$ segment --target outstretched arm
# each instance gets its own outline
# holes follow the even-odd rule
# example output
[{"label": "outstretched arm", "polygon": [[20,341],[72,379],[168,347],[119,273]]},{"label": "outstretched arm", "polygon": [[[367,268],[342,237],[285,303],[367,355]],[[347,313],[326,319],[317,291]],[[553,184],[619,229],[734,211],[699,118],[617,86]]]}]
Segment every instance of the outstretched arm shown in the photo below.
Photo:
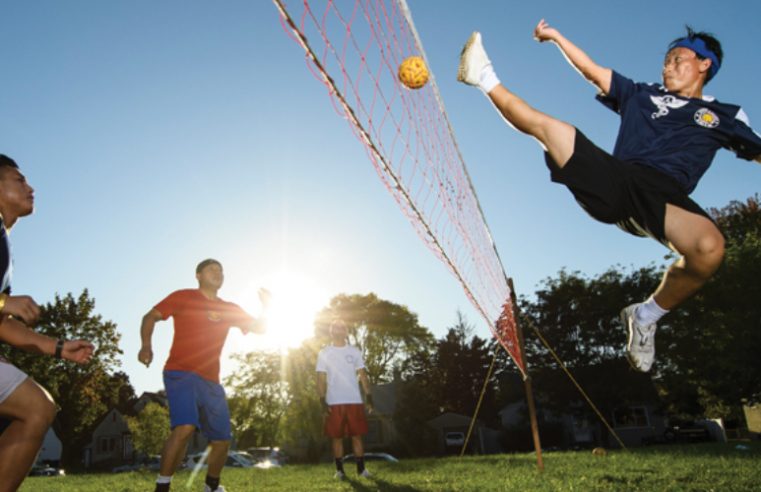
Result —
[{"label": "outstretched arm", "polygon": [[330,414],[330,408],[326,402],[327,382],[327,374],[324,372],[318,371],[317,374],[316,386],[321,405],[322,410],[325,415]]},{"label": "outstretched arm", "polygon": [[258,319],[251,316],[240,308],[237,312],[232,314],[233,317],[232,326],[240,327],[244,334],[253,333],[261,334],[265,332],[267,327],[266,316],[271,298],[271,293],[266,289],[263,288],[258,290],[258,295],[263,308],[262,314]]},{"label": "outstretched arm", "polygon": [[82,340],[63,341],[58,353],[58,340],[35,332],[18,320],[10,317],[4,317],[0,322],[0,340],[23,350],[30,352],[49,355],[58,355],[64,359],[79,363],[86,363],[92,356],[94,349],[92,343]]},{"label": "outstretched arm", "polygon": [[559,31],[551,27],[543,18],[534,29],[534,38],[540,42],[551,42],[556,44],[569,63],[587,80],[591,83],[600,91],[604,94],[608,94],[610,89],[612,74],[612,70],[597,64],[583,51],[562,35]]},{"label": "outstretched arm", "polygon": [[266,333],[266,320],[263,318],[254,318],[248,315],[244,315],[246,316],[241,316],[237,322],[235,322],[233,326],[239,327],[244,334],[252,333],[261,334]]}]

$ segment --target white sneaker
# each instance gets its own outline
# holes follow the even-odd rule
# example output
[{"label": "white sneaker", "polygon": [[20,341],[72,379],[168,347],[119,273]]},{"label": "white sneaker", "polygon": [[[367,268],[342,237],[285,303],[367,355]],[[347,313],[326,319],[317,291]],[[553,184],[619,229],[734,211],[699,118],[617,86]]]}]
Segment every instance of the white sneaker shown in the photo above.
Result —
[{"label": "white sneaker", "polygon": [[635,311],[639,304],[634,304],[624,308],[621,312],[621,320],[628,332],[628,339],[626,348],[627,358],[632,367],[637,370],[643,372],[648,372],[653,364],[655,355],[654,337],[657,326],[655,323],[642,327],[635,323]]},{"label": "white sneaker", "polygon": [[484,68],[491,64],[489,59],[482,44],[480,32],[474,31],[465,44],[461,52],[459,65],[458,69],[457,80],[466,84],[474,86],[479,86],[481,74]]},{"label": "white sneaker", "polygon": [[334,475],[334,479],[340,480],[344,480],[345,478],[346,477],[344,472],[340,471],[336,471]]},{"label": "white sneaker", "polygon": [[207,485],[205,485],[204,492],[226,492],[224,487],[220,485],[215,489],[213,490]]},{"label": "white sneaker", "polygon": [[366,469],[359,473],[358,475],[361,477],[368,478],[372,477],[372,474]]}]

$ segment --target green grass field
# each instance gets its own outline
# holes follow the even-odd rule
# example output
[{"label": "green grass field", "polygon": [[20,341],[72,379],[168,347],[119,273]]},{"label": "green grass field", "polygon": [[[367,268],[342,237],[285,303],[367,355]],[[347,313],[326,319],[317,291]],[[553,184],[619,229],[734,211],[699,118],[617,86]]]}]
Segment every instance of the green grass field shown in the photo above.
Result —
[{"label": "green grass field", "polygon": [[[349,479],[339,483],[332,478],[332,464],[310,465],[289,465],[280,469],[258,470],[225,469],[222,482],[230,492],[255,491],[394,491],[404,492],[425,491],[607,491],[761,491],[761,442],[734,443],[726,444],[708,444],[657,446],[624,452],[613,451],[602,457],[592,455],[589,451],[544,453],[545,471],[538,473],[534,454],[491,455],[474,457],[403,460],[396,464],[370,462],[368,467],[375,477],[358,480],[352,470],[347,467]],[[21,492],[54,492],[71,491],[94,492],[152,492],[155,473],[133,472],[124,474],[104,474],[72,475],[58,478],[30,477],[21,488]],[[203,491],[203,474],[188,488],[189,471],[175,476],[172,490]],[[738,444],[749,449],[737,449]]]}]

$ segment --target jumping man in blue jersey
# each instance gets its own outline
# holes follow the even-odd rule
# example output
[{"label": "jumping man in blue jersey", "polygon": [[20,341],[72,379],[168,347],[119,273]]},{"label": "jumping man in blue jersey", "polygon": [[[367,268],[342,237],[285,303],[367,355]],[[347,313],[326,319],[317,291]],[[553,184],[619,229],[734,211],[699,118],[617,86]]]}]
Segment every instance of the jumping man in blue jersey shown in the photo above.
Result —
[{"label": "jumping man in blue jersey", "polygon": [[[83,364],[91,359],[94,348],[89,341],[56,339],[37,333],[31,327],[36,324],[40,314],[39,306],[30,296],[11,295],[12,259],[9,235],[10,229],[22,218],[31,214],[34,207],[34,193],[15,161],[6,155],[0,154],[0,343],[10,345],[29,352],[49,355]],[[44,388],[7,360],[0,356],[0,492],[16,491],[28,473],[37,456],[46,433],[56,415],[57,409],[55,402]]]},{"label": "jumping man in blue jersey", "polygon": [[599,90],[598,100],[621,116],[621,126],[612,156],[593,144],[576,127],[538,111],[501,85],[482,45],[480,33],[473,33],[462,51],[457,80],[481,88],[512,127],[537,139],[545,151],[545,159],[553,181],[566,185],[579,203],[592,217],[602,222],[614,224],[635,235],[652,237],[682,255],[666,272],[659,286],[648,300],[625,308],[620,315],[628,331],[627,356],[633,367],[644,372],[649,371],[655,356],[654,339],[657,321],[697,291],[719,267],[724,253],[724,237],[706,212],[689,197],[719,148],[731,149],[741,158],[761,162],[761,137],[750,128],[747,116],[739,106],[719,102],[714,98],[703,94],[703,88],[719,71],[723,55],[720,43],[712,35],[688,29],[687,35],[671,42],[662,69],[663,84],[637,83],[610,69],[596,64],[587,54],[542,20],[534,30],[535,40],[555,43],[573,67]]}]

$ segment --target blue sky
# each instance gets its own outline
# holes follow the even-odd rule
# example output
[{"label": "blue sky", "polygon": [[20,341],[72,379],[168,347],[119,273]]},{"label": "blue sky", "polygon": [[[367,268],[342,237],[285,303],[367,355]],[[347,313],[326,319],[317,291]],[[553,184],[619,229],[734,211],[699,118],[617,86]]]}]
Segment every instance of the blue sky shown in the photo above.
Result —
[{"label": "blue sky", "polygon": [[[226,267],[227,280],[220,295],[255,310],[255,288],[272,282],[312,303],[339,293],[375,293],[418,312],[421,323],[440,336],[461,309],[484,337],[489,333],[453,277],[422,243],[383,186],[346,122],[337,116],[323,86],[307,70],[302,51],[282,30],[275,7],[268,1],[14,1],[0,1],[0,151],[16,158],[36,191],[36,212],[13,229],[15,264],[14,291],[44,303],[61,294],[89,289],[102,316],[117,323],[122,334],[123,366],[138,391],[159,389],[161,366],[170,346],[171,323],[158,324],[154,342],[157,363],[147,369],[136,363],[141,316],[174,289],[195,286],[194,265],[203,258],[216,256]],[[761,34],[756,24],[761,8],[752,1],[714,2],[607,2],[408,1],[458,141],[508,274],[513,277],[519,294],[530,295],[541,281],[565,268],[595,275],[614,265],[637,266],[662,262],[667,251],[653,241],[635,238],[589,219],[563,187],[550,183],[538,144],[506,127],[478,91],[454,82],[459,49],[472,30],[479,30],[502,82],[540,109],[577,125],[598,145],[611,150],[616,134],[618,118],[594,100],[594,90],[569,67],[554,46],[537,44],[530,35],[538,19],[545,18],[599,62],[639,81],[658,81],[666,44],[683,33],[684,24],[714,32],[724,44],[725,59],[721,72],[705,91],[721,100],[741,104],[753,122],[761,122],[761,102],[757,96]],[[722,151],[692,197],[707,208],[758,193],[761,168]],[[228,345],[245,350],[256,346],[234,335]]]}]

